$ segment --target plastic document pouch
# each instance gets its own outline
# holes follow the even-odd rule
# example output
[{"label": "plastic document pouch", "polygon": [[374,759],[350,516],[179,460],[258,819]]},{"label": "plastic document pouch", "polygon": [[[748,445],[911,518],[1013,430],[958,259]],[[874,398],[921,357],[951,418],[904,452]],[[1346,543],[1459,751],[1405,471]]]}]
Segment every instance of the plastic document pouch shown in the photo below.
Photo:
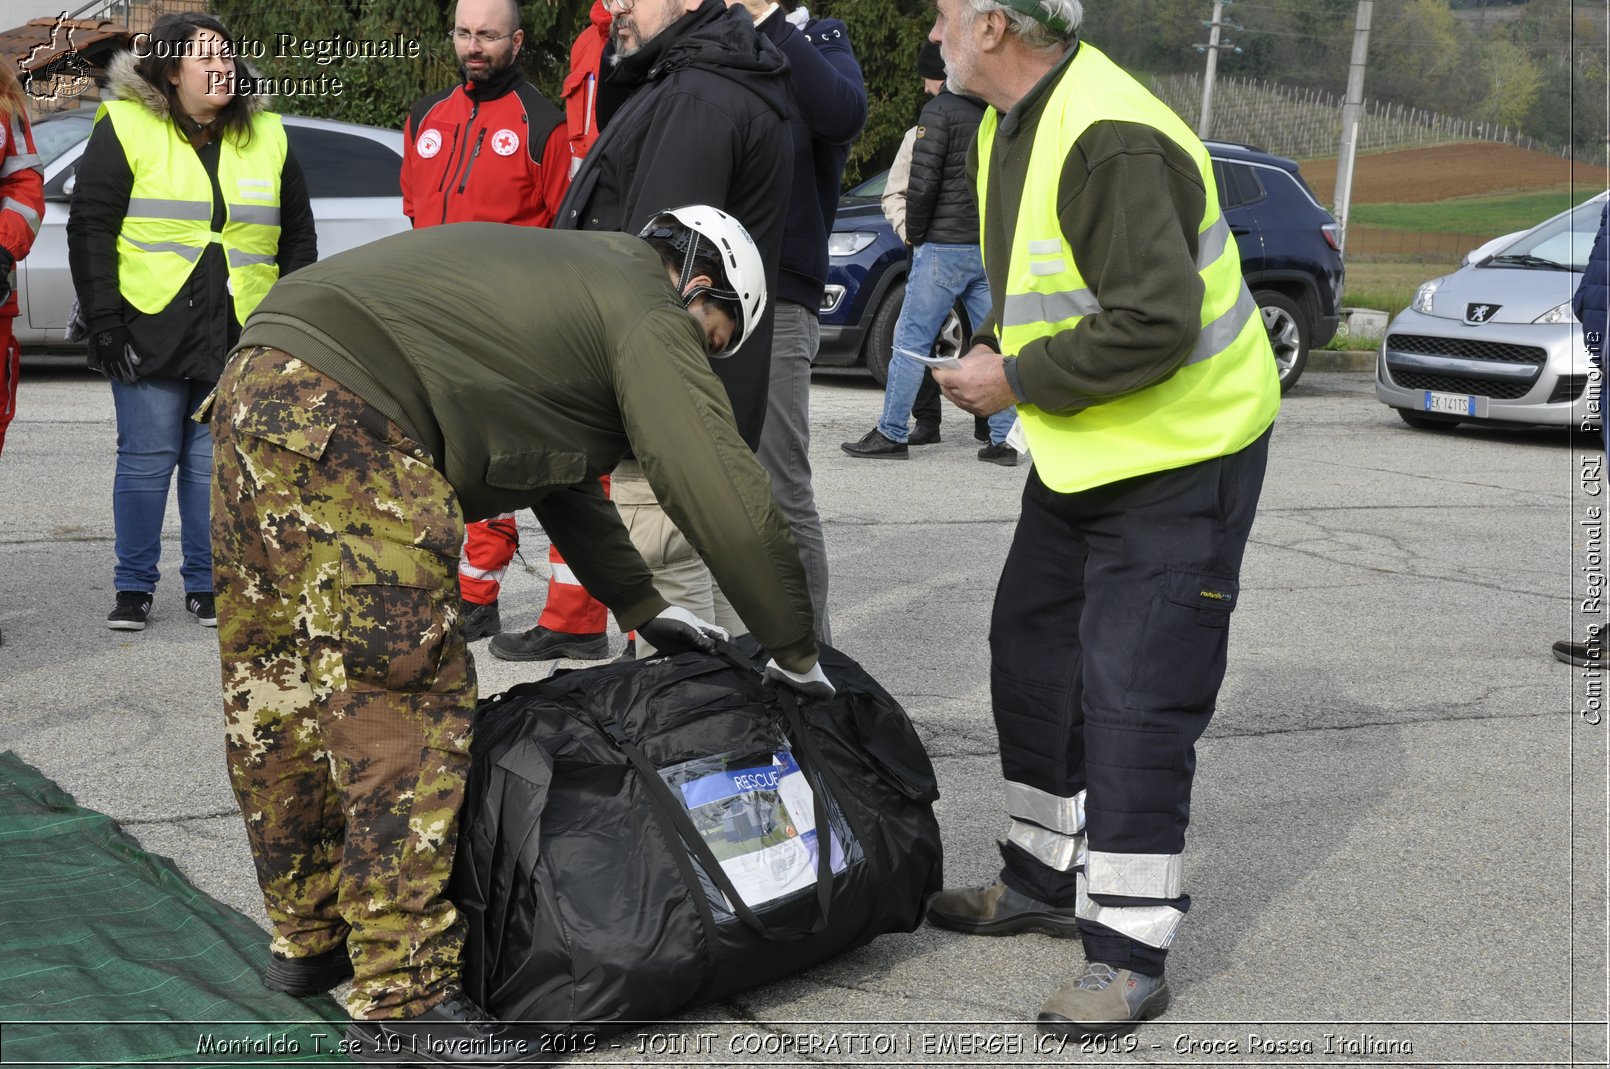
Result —
[{"label": "plastic document pouch", "polygon": [[[692,760],[661,770],[660,776],[687,808],[688,815],[745,904],[753,909],[797,892],[815,889],[820,843],[814,815],[815,794],[789,749],[780,749],[770,754],[727,754]],[[829,827],[831,872],[842,873],[847,863],[839,833]]]}]

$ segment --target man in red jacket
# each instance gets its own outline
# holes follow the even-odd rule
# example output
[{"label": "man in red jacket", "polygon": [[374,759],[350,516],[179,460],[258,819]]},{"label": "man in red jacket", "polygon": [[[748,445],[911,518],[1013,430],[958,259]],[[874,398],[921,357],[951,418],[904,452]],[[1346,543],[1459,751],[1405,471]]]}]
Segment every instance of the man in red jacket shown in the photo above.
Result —
[{"label": "man in red jacket", "polygon": [[[549,227],[568,185],[573,164],[569,130],[562,114],[525,77],[517,62],[524,38],[514,0],[459,0],[451,35],[465,82],[417,102],[407,120],[401,181],[405,212],[417,228],[454,222],[479,221]],[[501,629],[498,607],[501,580],[518,547],[518,527],[510,514],[468,525],[460,570],[466,641],[497,634]],[[553,550],[547,602],[536,629],[546,640],[538,652],[544,657],[607,655],[606,608],[589,595]]]}]

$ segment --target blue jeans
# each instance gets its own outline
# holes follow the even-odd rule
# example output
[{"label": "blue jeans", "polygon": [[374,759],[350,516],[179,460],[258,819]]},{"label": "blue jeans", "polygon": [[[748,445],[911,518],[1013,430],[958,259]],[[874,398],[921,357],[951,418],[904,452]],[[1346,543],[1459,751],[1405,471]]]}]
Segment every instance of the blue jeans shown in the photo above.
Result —
[{"label": "blue jeans", "polygon": [[150,378],[128,385],[111,380],[117,425],[117,454],[113,492],[115,562],[115,590],[153,592],[158,581],[162,531],[170,485],[177,467],[183,580],[186,592],[212,592],[213,586],[210,529],[210,498],[212,443],[208,427],[189,419],[212,389],[213,383],[173,378]]},{"label": "blue jeans", "polygon": [[[926,243],[914,248],[904,301],[894,334],[894,346],[888,369],[884,406],[877,428],[886,438],[903,443],[908,440],[911,409],[922,381],[924,366],[915,356],[928,356],[949,311],[960,299],[974,327],[985,321],[990,309],[990,295],[979,246]],[[1010,407],[989,417],[991,442],[1003,442],[1015,419],[1015,410]]]}]

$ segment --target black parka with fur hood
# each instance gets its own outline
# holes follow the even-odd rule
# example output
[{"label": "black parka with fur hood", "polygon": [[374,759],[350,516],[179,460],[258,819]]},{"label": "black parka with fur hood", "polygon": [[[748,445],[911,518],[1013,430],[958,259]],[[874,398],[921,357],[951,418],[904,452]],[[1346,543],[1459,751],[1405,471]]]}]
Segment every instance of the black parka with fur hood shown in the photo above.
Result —
[{"label": "black parka with fur hood", "polygon": [[[69,262],[82,316],[91,333],[125,324],[140,359],[140,378],[163,377],[216,381],[241,331],[227,286],[228,276],[222,245],[210,243],[174,299],[160,312],[145,315],[129,303],[119,291],[116,240],[126,214],[134,175],[111,121],[97,121],[78,166],[68,225]],[[317,260],[314,221],[305,179],[289,149],[280,177],[281,231],[277,260],[282,276]],[[124,51],[109,64],[109,80],[119,99],[136,101],[161,118],[171,118],[166,98],[135,70],[136,56]],[[215,229],[222,229],[225,212],[218,182],[219,144],[211,140],[196,151],[213,183]],[[254,112],[266,107],[264,97],[248,98]]]}]

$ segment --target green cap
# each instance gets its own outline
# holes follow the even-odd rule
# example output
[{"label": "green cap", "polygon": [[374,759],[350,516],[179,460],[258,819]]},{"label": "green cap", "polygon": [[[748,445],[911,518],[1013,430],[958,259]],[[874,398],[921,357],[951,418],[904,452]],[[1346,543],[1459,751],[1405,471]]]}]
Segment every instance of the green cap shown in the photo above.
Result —
[{"label": "green cap", "polygon": [[1059,33],[1070,34],[1074,32],[1074,27],[1063,17],[1055,13],[1050,3],[1045,0],[997,0],[998,3],[1022,13]]}]

